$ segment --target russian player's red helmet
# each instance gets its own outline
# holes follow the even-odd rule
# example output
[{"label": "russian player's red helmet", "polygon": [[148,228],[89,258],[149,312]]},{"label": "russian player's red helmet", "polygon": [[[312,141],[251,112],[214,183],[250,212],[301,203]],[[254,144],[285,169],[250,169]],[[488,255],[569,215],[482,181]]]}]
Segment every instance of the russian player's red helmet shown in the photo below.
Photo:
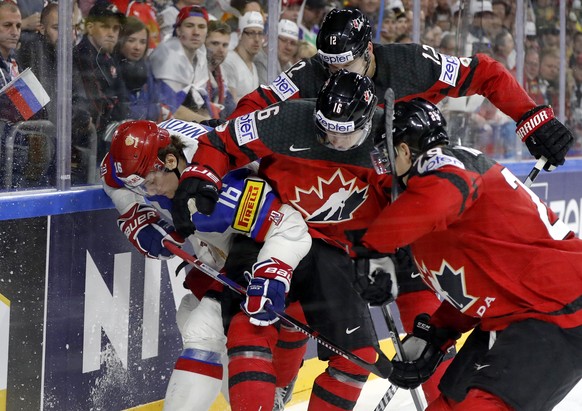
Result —
[{"label": "russian player's red helmet", "polygon": [[138,186],[142,183],[144,178],[152,171],[160,171],[164,169],[164,164],[158,157],[158,150],[170,144],[170,135],[168,131],[158,127],[154,121],[140,120],[136,121],[129,121],[120,125],[113,134],[110,152],[117,177],[129,186]]}]

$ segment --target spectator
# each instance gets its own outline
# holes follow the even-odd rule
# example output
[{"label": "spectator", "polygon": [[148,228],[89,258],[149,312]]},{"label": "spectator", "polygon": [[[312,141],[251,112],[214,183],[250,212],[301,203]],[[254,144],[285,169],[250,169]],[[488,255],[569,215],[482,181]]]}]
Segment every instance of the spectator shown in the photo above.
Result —
[{"label": "spectator", "polygon": [[236,102],[241,97],[249,93],[259,86],[259,80],[257,68],[254,63],[254,59],[261,49],[264,38],[264,25],[262,13],[257,12],[246,12],[239,20],[239,27],[238,31],[239,41],[235,49],[229,52],[223,64],[223,71],[234,95]]},{"label": "spectator", "polygon": [[441,42],[442,36],[442,30],[439,25],[434,25],[434,26],[426,28],[422,39],[422,43],[430,46],[434,48],[438,48]]},{"label": "spectator", "polygon": [[305,4],[303,9],[303,13],[301,17],[301,21],[298,25],[300,30],[299,37],[301,40],[305,40],[315,45],[317,34],[319,32],[319,28],[325,14],[327,4],[325,0],[305,0]]},{"label": "spectator", "polygon": [[555,48],[559,48],[559,37],[560,31],[558,26],[554,23],[547,25],[543,26],[539,26],[540,42],[540,46],[542,49]]},{"label": "spectator", "polygon": [[524,48],[526,49],[530,48],[534,48],[538,50],[540,49],[540,45],[536,33],[536,27],[534,21],[527,21],[525,25],[525,33]]},{"label": "spectator", "polygon": [[208,32],[206,42],[208,64],[210,73],[207,88],[207,107],[210,106],[209,113],[213,119],[225,119],[231,114],[235,107],[234,99],[227,82],[222,73],[221,65],[227,56],[230,39],[231,29],[226,23],[218,21],[210,21],[208,25]]},{"label": "spectator", "polygon": [[231,0],[231,6],[238,12],[238,16],[234,15],[227,14],[223,17],[225,18],[225,22],[231,27],[231,39],[230,43],[229,50],[234,50],[237,45],[239,40],[238,35],[239,17],[251,11],[260,13],[263,17],[263,22],[265,22],[265,13],[262,6],[261,2],[257,0]]},{"label": "spectator", "polygon": [[448,55],[458,55],[456,35],[450,32],[444,34],[441,39],[440,46],[439,44],[438,51],[441,53]]},{"label": "spectator", "polygon": [[57,96],[57,51],[56,51],[58,36],[58,3],[49,3],[42,11],[40,15],[40,20],[39,31],[32,34],[25,40],[21,41],[21,45],[17,54],[17,58],[22,67],[29,67],[34,73],[51,99],[47,105],[32,118],[37,119],[47,119],[56,124]]},{"label": "spectator", "polygon": [[198,6],[202,7],[204,0],[177,0],[166,7],[158,13],[158,20],[160,27],[160,32],[161,42],[169,39],[173,36],[174,26],[179,13],[182,8],[190,6]]},{"label": "spectator", "polygon": [[119,39],[114,52],[114,58],[120,68],[121,76],[125,84],[128,97],[128,114],[131,119],[150,120],[160,122],[169,118],[171,111],[165,104],[160,103],[159,84],[155,81],[149,61],[146,57],[149,41],[149,32],[143,22],[135,17],[130,16],[122,26]]},{"label": "spectator", "polygon": [[493,13],[501,23],[502,27],[509,31],[513,28],[513,19],[511,15],[511,6],[508,0],[492,0],[492,9]]},{"label": "spectator", "polygon": [[41,21],[40,20],[41,15],[45,2],[36,0],[19,0],[13,2],[17,4],[17,5],[21,14],[22,22],[21,31],[21,41],[27,41],[35,37],[40,28]]},{"label": "spectator", "polygon": [[434,24],[441,28],[443,32],[447,32],[452,30],[452,17],[453,19],[451,7],[449,0],[437,0],[437,5],[435,11],[435,20]]},{"label": "spectator", "polygon": [[515,69],[516,61],[516,56],[515,43],[512,34],[505,29],[497,35],[494,42],[493,47],[493,57],[498,61],[504,65],[510,71]]},{"label": "spectator", "polygon": [[552,48],[542,50],[540,57],[539,82],[541,94],[544,96],[544,104],[552,106],[557,115],[559,91],[559,75],[560,63],[559,50]]},{"label": "spectator", "polygon": [[[276,73],[279,73],[291,67],[297,60],[295,59],[298,49],[298,45],[299,27],[292,21],[283,19],[278,22],[278,31],[277,62]],[[268,57],[264,47],[254,60],[258,72],[260,84],[268,84],[272,79],[267,79],[267,59]]]},{"label": "spectator", "polygon": [[524,88],[537,105],[545,104],[545,99],[540,86],[539,69],[540,71],[540,57],[538,48],[529,48],[525,50],[524,61]]},{"label": "spectator", "polygon": [[207,34],[208,16],[205,8],[197,6],[188,6],[181,9],[176,20],[173,37],[157,46],[150,56],[150,60],[155,78],[160,84],[161,101],[170,107],[174,117],[188,121],[200,121],[210,118],[204,106],[204,101],[202,95],[205,91],[209,77],[205,43]]},{"label": "spectator", "polygon": [[281,0],[281,10],[280,19],[284,19],[292,21],[298,23],[299,14],[303,0]]},{"label": "spectator", "polygon": [[312,57],[316,55],[317,54],[317,50],[315,46],[314,46],[310,43],[304,40],[300,40],[298,44],[298,49],[297,54],[295,60],[298,61],[302,59],[307,59]]},{"label": "spectator", "polygon": [[576,31],[573,35],[572,40],[572,54],[570,55],[569,64],[572,67],[576,62],[577,64],[577,59],[582,53],[582,32],[581,32]]},{"label": "spectator", "polygon": [[570,93],[570,123],[571,127],[576,129],[579,132],[582,127],[582,52],[575,57],[572,67],[573,84]]},{"label": "spectator", "polygon": [[[97,145],[97,156],[101,159],[107,150],[106,131],[109,125],[111,132],[122,121],[127,120],[127,97],[124,84],[119,74],[120,70],[111,55],[118,40],[120,29],[125,20],[125,16],[114,5],[100,1],[91,8],[85,22],[85,34],[77,46],[73,50],[73,69],[81,80],[83,87],[73,89],[73,105],[86,110],[95,126],[98,138]],[[74,125],[73,135],[86,135],[83,131],[88,128],[89,119],[82,117],[73,120]],[[93,143],[89,141],[77,142],[80,147],[88,147]]]},{"label": "spectator", "polygon": [[[21,32],[22,21],[19,9],[15,4],[9,1],[0,1],[0,89],[14,79],[19,74],[20,69],[16,59],[15,50],[18,44]],[[21,118],[19,113],[15,109],[6,95],[0,95],[0,120],[7,120],[12,122],[16,122]]]},{"label": "spectator", "polygon": [[467,40],[468,44],[472,46],[471,54],[475,54],[478,52],[485,52],[485,49],[490,47],[494,38],[493,16],[491,1],[485,0],[471,0],[469,10],[472,15],[472,21],[470,26]]},{"label": "spectator", "polygon": [[380,43],[385,44],[394,43],[396,36],[396,15],[392,9],[385,9],[384,13],[380,35]]},{"label": "spectator", "polygon": [[396,39],[403,35],[407,34],[408,29],[408,25],[406,13],[404,12],[398,12],[396,13],[395,22],[396,20],[395,27],[395,40],[393,41],[397,42]]}]

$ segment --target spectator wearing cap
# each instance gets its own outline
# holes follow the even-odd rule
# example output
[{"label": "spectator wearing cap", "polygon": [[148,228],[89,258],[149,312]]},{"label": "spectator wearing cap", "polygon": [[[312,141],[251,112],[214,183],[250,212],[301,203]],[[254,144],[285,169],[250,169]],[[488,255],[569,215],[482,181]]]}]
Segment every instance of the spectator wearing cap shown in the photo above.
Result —
[{"label": "spectator wearing cap", "polygon": [[[278,23],[277,65],[276,72],[279,73],[288,69],[296,62],[295,57],[298,51],[299,33],[299,29],[296,23],[290,20],[282,19]],[[256,57],[254,61],[258,71],[260,84],[268,84],[270,79],[267,78],[267,54],[264,47],[263,49]]]},{"label": "spectator wearing cap", "polygon": [[[73,74],[78,76],[84,87],[73,89],[73,107],[82,108],[88,113],[94,124],[98,135],[97,148],[97,158],[102,158],[107,151],[106,132],[107,128],[127,119],[127,98],[125,86],[120,75],[120,69],[111,55],[118,40],[120,29],[125,20],[125,16],[118,10],[116,6],[99,0],[90,10],[85,21],[85,33],[79,43],[73,48]],[[86,118],[74,119],[73,124],[74,128],[84,129],[88,127]],[[73,130],[74,135],[82,135],[81,131]],[[83,146],[92,142],[78,143]]]},{"label": "spectator wearing cap", "polygon": [[[22,20],[20,12],[16,5],[8,1],[0,1],[0,89],[14,79],[18,75],[20,71],[15,52],[21,33]],[[19,113],[14,109],[13,105],[5,95],[0,95],[0,119],[12,121],[17,121],[20,117]]]},{"label": "spectator wearing cap", "polygon": [[170,39],[173,35],[174,26],[179,13],[182,8],[190,6],[203,6],[205,2],[204,0],[176,0],[167,6],[158,13],[158,21],[160,25],[160,37],[161,41]]},{"label": "spectator wearing cap", "polygon": [[[478,52],[487,52],[486,48],[490,48],[495,35],[495,24],[493,11],[491,1],[487,0],[471,0],[469,4],[469,11],[472,16],[472,21],[470,25],[467,40],[467,44],[472,46],[471,54],[474,54]],[[490,55],[492,52],[490,49],[489,51]]]},{"label": "spectator wearing cap", "polygon": [[238,34],[239,40],[235,49],[229,52],[222,66],[224,75],[225,75],[237,102],[239,98],[255,90],[260,85],[257,68],[253,60],[262,49],[264,37],[264,22],[262,13],[254,12],[248,12],[239,18],[238,29]]},{"label": "spectator wearing cap", "polygon": [[158,82],[162,102],[169,106],[175,118],[190,121],[200,121],[210,118],[209,114],[205,108],[204,96],[209,75],[205,44],[208,27],[208,15],[205,8],[197,6],[188,6],[181,9],[176,19],[173,37],[159,44],[154,50],[150,56],[153,74]]},{"label": "spectator wearing cap", "polygon": [[554,23],[552,23],[539,27],[540,41],[540,45],[542,49],[553,48],[559,48],[559,40],[560,28]]},{"label": "spectator wearing cap", "polygon": [[533,48],[540,50],[540,45],[536,31],[536,24],[532,21],[527,21],[525,24],[525,32],[524,49]]},{"label": "spectator wearing cap", "polygon": [[227,81],[223,75],[221,66],[227,56],[230,39],[231,30],[229,25],[224,22],[218,21],[210,21],[208,25],[208,32],[205,44],[207,51],[207,56],[209,71],[209,79],[207,83],[207,97],[206,105],[210,115],[214,119],[226,119],[234,110],[236,105]]}]

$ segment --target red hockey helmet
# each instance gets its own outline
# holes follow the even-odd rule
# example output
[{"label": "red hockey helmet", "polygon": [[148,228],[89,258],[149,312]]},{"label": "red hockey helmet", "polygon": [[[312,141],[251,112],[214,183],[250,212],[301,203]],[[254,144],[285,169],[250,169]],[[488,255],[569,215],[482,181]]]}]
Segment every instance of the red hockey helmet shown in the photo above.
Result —
[{"label": "red hockey helmet", "polygon": [[158,157],[158,150],[170,144],[170,135],[168,131],[158,127],[154,121],[141,120],[125,122],[118,127],[113,135],[110,152],[117,177],[130,187],[136,187],[142,184],[146,176],[152,171],[160,171],[164,169],[164,164]]}]

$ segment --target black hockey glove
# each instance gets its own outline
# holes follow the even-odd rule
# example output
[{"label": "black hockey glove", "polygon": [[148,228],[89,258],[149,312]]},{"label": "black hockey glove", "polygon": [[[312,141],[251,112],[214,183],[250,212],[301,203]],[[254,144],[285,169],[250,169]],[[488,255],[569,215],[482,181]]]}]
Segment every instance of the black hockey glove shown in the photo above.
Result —
[{"label": "black hockey glove", "polygon": [[395,299],[397,292],[396,282],[394,277],[395,273],[395,269],[394,264],[390,256],[372,259],[364,258],[355,259],[356,277],[353,283],[353,287],[361,296],[366,301],[372,306],[380,306],[389,303]]},{"label": "black hockey glove", "polygon": [[548,161],[544,167],[545,170],[549,170],[550,166],[556,167],[564,164],[566,155],[568,151],[573,144],[574,138],[570,130],[555,118],[552,108],[548,106],[537,106],[524,114],[517,124],[516,133],[526,145],[531,154],[537,159],[544,156]]},{"label": "black hockey glove", "polygon": [[361,296],[365,300],[372,306],[381,306],[394,300],[397,293],[397,285],[395,279],[395,269],[392,255],[381,253],[375,250],[368,248],[361,244],[361,239],[366,231],[365,229],[357,230],[345,231],[346,238],[353,244],[351,248],[356,257],[354,258],[355,270],[355,278],[352,284],[354,288]]},{"label": "black hockey glove", "polygon": [[[212,214],[219,196],[219,186],[221,182],[213,173],[206,169],[199,166],[188,166],[182,173],[178,188],[173,199],[172,212],[172,218],[176,229],[179,234],[185,237],[194,233],[195,227],[192,221],[192,214],[199,212],[206,215]],[[211,175],[210,179],[207,174]]]},{"label": "black hockey glove", "polygon": [[441,328],[438,328],[430,324],[430,316],[427,314],[419,314],[415,319],[413,332],[405,337],[402,343],[404,354],[407,360],[406,362],[394,359],[392,361],[393,367],[393,371],[389,378],[390,382],[402,388],[409,389],[415,388],[430,378],[449,350],[453,348],[456,341],[461,335],[458,331]]}]

